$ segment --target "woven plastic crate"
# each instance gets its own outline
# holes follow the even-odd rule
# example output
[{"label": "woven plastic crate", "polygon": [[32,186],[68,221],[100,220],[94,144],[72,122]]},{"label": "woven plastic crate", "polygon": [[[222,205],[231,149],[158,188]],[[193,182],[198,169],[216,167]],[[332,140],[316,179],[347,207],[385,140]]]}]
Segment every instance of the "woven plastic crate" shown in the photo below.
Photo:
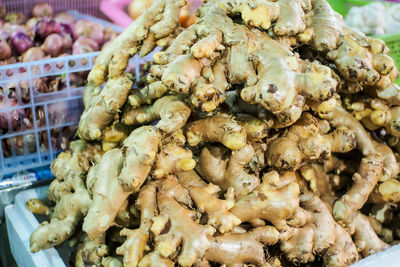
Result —
[{"label": "woven plastic crate", "polygon": [[[0,86],[5,92],[5,100],[0,110],[0,114],[6,114],[8,120],[9,132],[0,135],[0,142],[3,144],[0,147],[0,177],[6,174],[22,170],[29,169],[50,164],[56,156],[62,149],[60,145],[62,138],[68,138],[71,136],[65,136],[63,130],[67,127],[72,127],[68,133],[69,135],[73,134],[79,121],[83,108],[83,104],[82,97],[83,87],[75,88],[68,87],[63,90],[55,92],[40,94],[36,89],[34,85],[36,79],[43,77],[59,75],[64,76],[69,82],[69,76],[73,73],[91,70],[95,59],[99,52],[56,58],[34,62],[9,65],[0,68]],[[22,122],[21,130],[15,131],[11,122],[12,111],[24,109],[31,110],[32,118],[32,128],[25,128]],[[16,89],[19,105],[15,107],[10,107],[8,98],[7,85],[11,83],[16,85]],[[139,78],[139,71],[146,62],[152,59],[152,55],[142,58],[136,56],[130,61],[130,65],[135,68],[136,77]],[[34,151],[24,143],[23,153],[18,154],[15,142],[22,138],[34,138],[35,147]],[[20,87],[21,81],[29,82],[30,101],[26,103],[23,102],[20,95],[21,91]],[[11,146],[12,155],[6,157],[4,150],[4,142],[9,142]],[[44,114],[45,120],[38,120],[36,111],[40,108]],[[53,130],[59,130],[58,138],[54,139]],[[49,144],[43,147],[43,143]],[[25,120],[22,117],[20,121]],[[44,136],[47,140],[43,140]]]},{"label": "woven plastic crate", "polygon": [[106,18],[99,8],[100,6],[101,0],[0,0],[0,5],[5,6],[7,11],[20,12],[26,14],[24,15],[29,15],[32,9],[35,4],[44,2],[48,3],[52,6],[55,13],[63,12],[67,10],[77,10],[82,13],[91,15],[99,18],[106,19]]},{"label": "woven plastic crate", "polygon": [[[73,135],[83,109],[82,95],[83,87],[73,88],[70,83],[70,76],[91,70],[95,59],[99,52],[88,53],[58,58],[47,59],[31,62],[0,66],[0,120],[6,118],[7,129],[0,133],[0,179],[6,175],[19,171],[48,165],[61,150],[66,141]],[[48,93],[41,93],[36,84],[39,79],[46,77],[59,77],[67,82],[62,90]],[[97,22],[118,32],[123,32],[122,28],[103,20],[74,11],[68,11],[77,19],[85,19]],[[19,123],[15,123],[15,119],[11,120],[11,116],[18,118]]]},{"label": "woven plastic crate", "polygon": [[[398,69],[400,69],[400,31],[398,34],[394,34],[378,36],[373,36],[374,38],[378,38],[384,40],[387,45],[390,49],[390,55],[394,60]],[[370,3],[375,1],[359,0],[327,0],[334,9],[339,13],[344,16],[348,13],[349,9],[354,6],[362,6]],[[395,2],[400,4],[398,0],[394,1],[386,2],[386,4],[393,4],[390,2]],[[400,78],[395,81],[396,84],[400,85]]]}]

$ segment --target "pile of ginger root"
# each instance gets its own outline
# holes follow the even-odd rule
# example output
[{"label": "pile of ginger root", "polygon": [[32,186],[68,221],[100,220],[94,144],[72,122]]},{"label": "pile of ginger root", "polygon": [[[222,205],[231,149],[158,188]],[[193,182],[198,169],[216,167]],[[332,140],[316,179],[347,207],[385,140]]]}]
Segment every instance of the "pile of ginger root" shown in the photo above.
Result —
[{"label": "pile of ginger root", "polygon": [[[32,212],[49,216],[50,221],[42,223],[30,236],[31,251],[35,252],[59,245],[67,240],[76,245],[75,266],[194,266],[198,267],[219,266],[237,267],[242,266],[347,266],[362,258],[386,249],[400,241],[399,213],[397,204],[400,200],[399,160],[400,144],[400,87],[393,82],[398,78],[398,71],[384,42],[345,27],[341,17],[323,0],[208,0],[197,10],[197,22],[185,29],[178,22],[180,8],[186,4],[184,0],[158,0],[100,53],[89,75],[83,98],[85,107],[78,129],[78,139],[52,163],[51,169],[55,177],[48,190],[49,205],[38,199],[30,199],[26,205]],[[146,56],[158,46],[164,48],[154,53],[154,60],[141,67],[141,75],[135,77],[126,70],[133,55]]]}]

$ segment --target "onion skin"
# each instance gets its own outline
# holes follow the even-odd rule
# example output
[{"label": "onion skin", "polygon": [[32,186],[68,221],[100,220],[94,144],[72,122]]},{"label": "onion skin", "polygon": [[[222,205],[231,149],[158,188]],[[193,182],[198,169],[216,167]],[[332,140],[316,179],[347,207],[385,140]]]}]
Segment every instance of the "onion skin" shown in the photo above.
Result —
[{"label": "onion skin", "polygon": [[51,55],[52,57],[56,57],[57,56],[62,52],[64,44],[63,42],[63,38],[58,34],[54,33],[46,37],[46,38],[42,46],[41,47],[44,52]]},{"label": "onion skin", "polygon": [[86,37],[96,41],[99,46],[103,43],[104,39],[104,27],[101,25],[97,23],[91,21],[85,20],[78,20],[75,24],[73,29],[74,33],[73,32],[75,41],[77,38],[81,37]]},{"label": "onion skin", "polygon": [[71,35],[63,33],[61,34],[63,45],[64,46],[62,46],[64,50],[67,50],[72,48],[73,44],[73,40],[71,36]]},{"label": "onion skin", "polygon": [[26,25],[27,28],[31,31],[35,32],[36,30],[36,26],[38,22],[41,19],[37,17],[33,17],[29,19],[28,20],[25,25]]},{"label": "onion skin", "polygon": [[72,27],[68,24],[64,24],[62,23],[60,24],[61,28],[61,33],[64,34],[68,34],[72,36],[73,36],[73,27]]},{"label": "onion skin", "polygon": [[61,31],[61,25],[52,18],[48,17],[45,17],[38,21],[38,22],[36,26],[36,35],[40,37],[40,38],[44,38],[53,33],[60,33]]},{"label": "onion skin", "polygon": [[32,16],[35,17],[44,17],[48,16],[49,17],[53,16],[53,8],[47,3],[39,3],[35,5],[32,10]]},{"label": "onion skin", "polygon": [[54,17],[55,21],[61,24],[65,24],[70,26],[72,28],[75,22],[75,20],[74,16],[73,16],[67,12],[63,12],[61,13],[60,13]]},{"label": "onion skin", "polygon": [[46,56],[46,55],[43,50],[39,47],[33,47],[29,49],[22,55],[21,60],[22,62],[26,62],[39,60],[45,58]]},{"label": "onion skin", "polygon": [[5,40],[1,39],[0,40],[0,60],[4,60],[10,57],[11,57],[11,49],[9,45]]},{"label": "onion skin", "polygon": [[11,40],[11,44],[13,48],[18,54],[22,54],[26,51],[33,46],[33,43],[29,36],[23,32],[19,31],[13,31],[10,36]]},{"label": "onion skin", "polygon": [[99,50],[99,46],[98,46],[97,42],[89,38],[85,37],[80,37],[74,42],[73,47],[73,53],[74,55],[77,54],[87,53],[97,51]]}]

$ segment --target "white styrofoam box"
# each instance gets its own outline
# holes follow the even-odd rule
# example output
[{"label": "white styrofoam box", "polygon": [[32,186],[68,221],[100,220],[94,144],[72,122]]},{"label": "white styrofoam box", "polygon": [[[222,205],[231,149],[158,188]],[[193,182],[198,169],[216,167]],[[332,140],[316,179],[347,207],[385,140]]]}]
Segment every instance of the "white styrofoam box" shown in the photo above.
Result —
[{"label": "white styrofoam box", "polygon": [[32,198],[46,199],[46,192],[49,186],[39,187],[40,188],[31,189],[21,192],[16,197],[15,204],[6,206],[5,211],[7,229],[11,252],[18,266],[23,267],[62,267],[66,266],[55,248],[52,248],[35,253],[31,253],[29,241],[31,233],[39,226],[39,222],[35,217],[25,206],[26,201]]},{"label": "white styrofoam box", "polygon": [[386,250],[372,255],[357,262],[350,267],[399,267],[400,265],[400,244],[398,245],[392,246],[392,247]]},{"label": "white styrofoam box", "polygon": [[[20,192],[16,197],[15,205],[8,205],[5,209],[7,228],[11,251],[17,263],[20,267],[30,266],[45,267],[62,267],[66,266],[56,249],[52,248],[36,253],[30,253],[29,240],[31,234],[39,225],[39,223],[35,217],[25,206],[26,201],[32,198],[37,198],[43,200],[47,198],[46,192],[49,186],[44,186]],[[396,245],[382,252],[374,254],[352,265],[351,267],[400,267],[400,245]]]}]

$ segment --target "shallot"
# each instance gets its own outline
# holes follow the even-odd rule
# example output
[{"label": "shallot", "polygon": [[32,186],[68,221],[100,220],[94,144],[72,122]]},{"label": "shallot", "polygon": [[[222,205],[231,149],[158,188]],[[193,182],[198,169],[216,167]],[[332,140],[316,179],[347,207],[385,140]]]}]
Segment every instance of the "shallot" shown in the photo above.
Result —
[{"label": "shallot", "polygon": [[21,31],[15,31],[10,34],[11,39],[11,44],[13,48],[18,54],[22,54],[23,53],[33,46],[33,43],[29,36],[25,33]]},{"label": "shallot", "polygon": [[4,39],[0,39],[0,60],[4,60],[10,57],[11,55],[11,49],[9,45]]},{"label": "shallot", "polygon": [[54,57],[59,55],[62,52],[64,44],[63,39],[59,34],[53,33],[46,37],[46,38],[42,46],[41,47],[44,52]]},{"label": "shallot", "polygon": [[37,17],[47,17],[45,16],[51,17],[53,14],[53,8],[47,3],[39,3],[35,5],[32,10],[32,16]]}]

